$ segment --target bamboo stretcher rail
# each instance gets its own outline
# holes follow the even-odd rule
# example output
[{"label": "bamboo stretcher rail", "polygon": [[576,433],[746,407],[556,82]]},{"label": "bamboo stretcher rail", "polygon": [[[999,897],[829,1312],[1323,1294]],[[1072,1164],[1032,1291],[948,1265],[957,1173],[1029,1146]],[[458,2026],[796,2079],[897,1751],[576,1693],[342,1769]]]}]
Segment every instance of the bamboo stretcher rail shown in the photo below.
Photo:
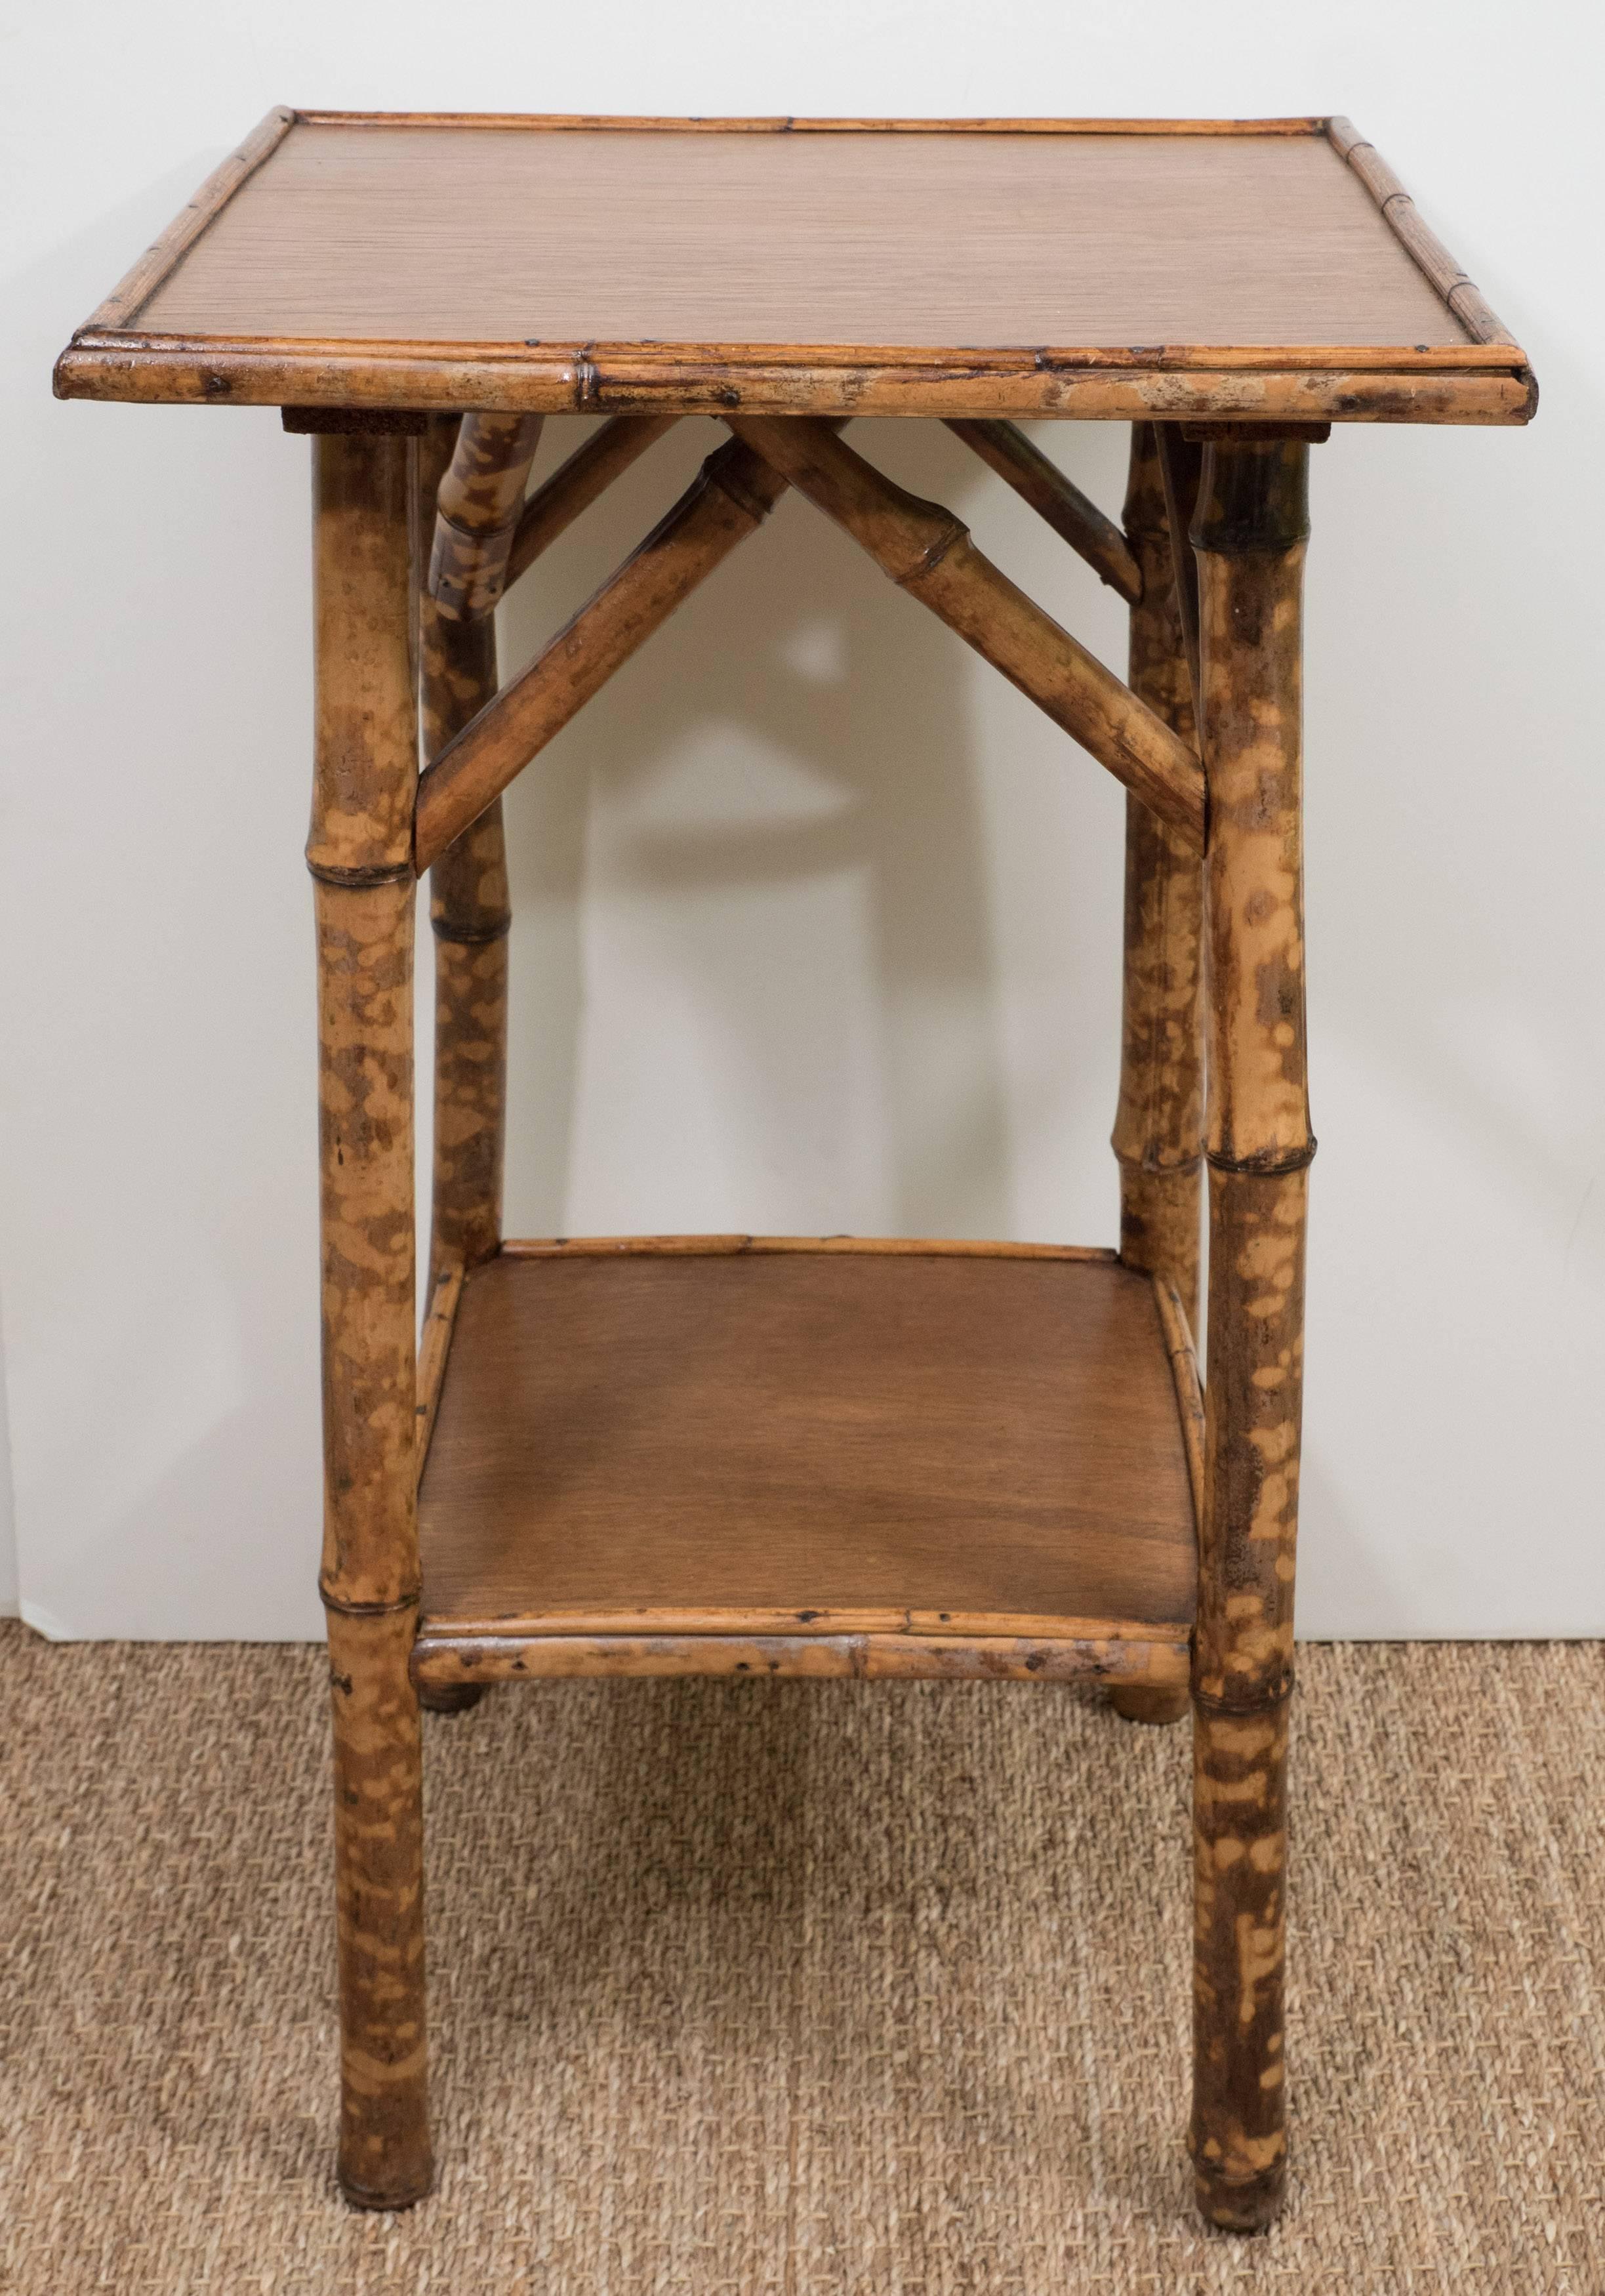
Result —
[{"label": "bamboo stretcher rail", "polygon": [[437,758],[420,780],[414,832],[415,862],[421,873],[478,816],[715,567],[762,522],[788,482],[752,450],[733,440],[710,455],[677,504],[525,671],[509,684]]},{"label": "bamboo stretcher rail", "polygon": [[864,547],[895,582],[942,619],[1200,853],[1205,842],[1205,790],[1200,758],[1147,706],[973,547],[963,524],[945,509],[905,493],[815,421],[725,417],[730,428]]},{"label": "bamboo stretcher rail", "polygon": [[655,416],[614,416],[580,446],[525,503],[513,534],[505,578],[510,586],[611,484],[680,419],[676,414]]},{"label": "bamboo stretcher rail", "polygon": [[946,425],[1036,511],[1101,577],[1133,606],[1141,602],[1142,574],[1123,531],[1012,422],[950,419]]}]

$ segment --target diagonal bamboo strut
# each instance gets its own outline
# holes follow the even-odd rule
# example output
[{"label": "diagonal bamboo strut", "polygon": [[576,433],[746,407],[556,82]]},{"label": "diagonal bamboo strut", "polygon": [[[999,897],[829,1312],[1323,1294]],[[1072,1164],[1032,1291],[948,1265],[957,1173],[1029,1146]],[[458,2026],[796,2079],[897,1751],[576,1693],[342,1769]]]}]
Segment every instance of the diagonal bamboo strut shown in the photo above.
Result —
[{"label": "diagonal bamboo strut", "polygon": [[524,503],[512,541],[504,586],[510,586],[628,467],[680,419],[676,415],[644,416],[619,415],[608,419]]},{"label": "diagonal bamboo strut", "polygon": [[788,481],[745,444],[731,440],[708,458],[690,488],[642,544],[520,676],[512,680],[438,755],[420,779],[414,825],[415,864],[421,873],[475,819],[733,547],[756,529],[785,488]]},{"label": "diagonal bamboo strut", "polygon": [[438,612],[451,620],[476,620],[492,613],[505,584],[509,554],[544,421],[542,416],[470,412],[463,416],[451,463],[440,482],[428,587]]},{"label": "diagonal bamboo strut", "polygon": [[1142,572],[1121,528],[1109,518],[1014,423],[1004,421],[948,419],[946,425],[1018,494],[1131,606],[1142,603]]},{"label": "diagonal bamboo strut", "polygon": [[1200,758],[1162,720],[974,548],[962,522],[940,506],[913,497],[888,480],[815,419],[726,417],[730,428],[860,543],[892,578],[941,618],[1201,854],[1205,840],[1205,783]]},{"label": "diagonal bamboo strut", "polygon": [[1177,423],[1159,421],[1152,427],[1159,463],[1169,534],[1175,596],[1190,680],[1195,724],[1201,723],[1199,623],[1199,575],[1190,532],[1200,480],[1203,449],[1200,442],[1187,439]]},{"label": "diagonal bamboo strut", "polygon": [[435,1281],[420,1339],[416,1366],[415,1453],[414,1481],[422,1483],[438,1411],[457,1310],[460,1303],[464,1271],[460,1264],[443,1267]]}]

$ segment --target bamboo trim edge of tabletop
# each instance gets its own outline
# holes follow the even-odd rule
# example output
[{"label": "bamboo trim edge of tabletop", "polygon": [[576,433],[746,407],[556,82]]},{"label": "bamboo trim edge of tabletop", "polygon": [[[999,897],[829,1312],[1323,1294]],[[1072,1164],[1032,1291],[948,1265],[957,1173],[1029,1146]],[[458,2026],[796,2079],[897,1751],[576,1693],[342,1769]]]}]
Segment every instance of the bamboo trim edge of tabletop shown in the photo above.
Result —
[{"label": "bamboo trim edge of tabletop", "polygon": [[[277,105],[227,157],[75,334],[53,371],[55,396],[102,401],[462,410],[899,414],[946,417],[1003,414],[1090,420],[1318,420],[1487,425],[1525,424],[1536,410],[1537,387],[1525,354],[1423,220],[1396,176],[1346,118],[1318,115],[1257,120],[1020,119],[881,119],[340,112]],[[543,132],[1322,136],[1357,176],[1412,262],[1470,340],[1454,346],[1116,346],[985,349],[824,345],[412,342],[141,334],[130,323],[233,197],[298,125],[386,127],[430,126]]]}]

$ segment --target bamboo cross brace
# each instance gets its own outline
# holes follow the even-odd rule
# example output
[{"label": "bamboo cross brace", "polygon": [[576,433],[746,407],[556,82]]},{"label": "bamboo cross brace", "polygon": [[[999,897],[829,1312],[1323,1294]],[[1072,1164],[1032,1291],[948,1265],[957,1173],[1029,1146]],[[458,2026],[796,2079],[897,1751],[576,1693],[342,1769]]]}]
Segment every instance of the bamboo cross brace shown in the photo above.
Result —
[{"label": "bamboo cross brace", "polygon": [[946,425],[1044,520],[1129,605],[1136,606],[1142,598],[1143,574],[1123,531],[1012,422],[997,420],[948,419]]},{"label": "bamboo cross brace", "polygon": [[1199,575],[1189,532],[1200,488],[1203,448],[1200,442],[1183,436],[1179,425],[1156,422],[1152,429],[1159,464],[1169,536],[1175,601],[1188,671],[1195,724],[1200,715],[1200,686],[1199,625]]},{"label": "bamboo cross brace", "polygon": [[680,418],[673,414],[654,416],[618,415],[605,422],[528,497],[519,517],[507,562],[504,586],[510,586],[601,495]]},{"label": "bamboo cross brace", "polygon": [[962,523],[943,508],[906,493],[839,439],[827,425],[812,418],[725,417],[731,430],[864,546],[890,577],[957,632],[1200,854],[1205,844],[1205,783],[1200,758],[1159,717],[974,547]]},{"label": "bamboo cross brace", "polygon": [[641,545],[522,673],[508,684],[439,754],[420,779],[414,824],[414,857],[419,873],[429,867],[732,550],[761,523],[788,482],[752,449],[733,439],[708,456],[691,487]]}]

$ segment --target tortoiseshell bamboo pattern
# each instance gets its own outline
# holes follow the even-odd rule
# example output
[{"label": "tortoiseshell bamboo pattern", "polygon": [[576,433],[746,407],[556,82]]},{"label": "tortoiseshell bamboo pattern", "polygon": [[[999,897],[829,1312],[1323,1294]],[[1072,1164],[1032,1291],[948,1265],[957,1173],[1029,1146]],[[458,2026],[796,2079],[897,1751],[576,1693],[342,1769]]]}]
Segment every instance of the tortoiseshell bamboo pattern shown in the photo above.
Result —
[{"label": "tortoiseshell bamboo pattern", "polygon": [[1192,537],[1199,554],[1204,740],[1212,809],[1204,891],[1209,1023],[1206,1136],[1211,1218],[1205,1496],[1193,1677],[1195,1723],[1195,2063],[1191,2141],[1201,2210],[1217,2226],[1249,2231],[1271,2221],[1282,2199],[1286,2168],[1283,1999],[1287,1713],[1291,1685],[1307,1165],[1314,1152],[1306,1098],[1301,832],[1301,582],[1307,530],[1307,448],[1298,442],[1208,446]]},{"label": "tortoiseshell bamboo pattern", "polygon": [[[1201,1210],[1203,1069],[1200,1026],[1202,873],[1198,856],[1147,808],[1129,795],[1126,803],[1123,1025],[1120,1093],[1111,1145],[1120,1166],[1121,1256],[1128,1264],[1167,1277],[1179,1293],[1191,1331],[1198,1328]],[[1172,547],[1154,426],[1134,425],[1125,516],[1126,534],[1142,571],[1142,596],[1131,611],[1129,680],[1132,690],[1190,746],[1197,745],[1191,694],[1172,564]]]},{"label": "tortoiseshell bamboo pattern", "polygon": [[[431,1284],[451,1266],[467,1268],[493,1255],[500,1241],[505,1127],[510,905],[500,801],[490,805],[435,861],[429,876],[436,966]],[[498,680],[494,615],[468,619],[446,617],[425,589],[418,600],[420,711],[424,759],[430,761],[495,694]],[[433,423],[417,455],[416,529],[425,538],[434,531],[438,488],[451,463],[456,423],[449,417]]]},{"label": "tortoiseshell bamboo pattern", "polygon": [[315,881],[318,964],[325,1529],[321,1587],[328,1615],[334,1747],[336,1863],[342,2071],[339,2177],[348,2198],[367,2207],[402,2207],[429,2190],[432,2171],[427,2115],[422,1876],[421,1744],[418,1704],[407,1671],[420,1585],[414,1495],[415,1414],[412,980],[414,896],[410,832],[417,767],[411,610],[409,446],[397,438],[348,435],[315,439],[316,753],[308,865]]},{"label": "tortoiseshell bamboo pattern", "polygon": [[438,488],[438,509],[428,587],[440,616],[469,620],[491,614],[503,592],[529,472],[543,428],[543,415],[479,413],[463,416],[451,461]]}]

